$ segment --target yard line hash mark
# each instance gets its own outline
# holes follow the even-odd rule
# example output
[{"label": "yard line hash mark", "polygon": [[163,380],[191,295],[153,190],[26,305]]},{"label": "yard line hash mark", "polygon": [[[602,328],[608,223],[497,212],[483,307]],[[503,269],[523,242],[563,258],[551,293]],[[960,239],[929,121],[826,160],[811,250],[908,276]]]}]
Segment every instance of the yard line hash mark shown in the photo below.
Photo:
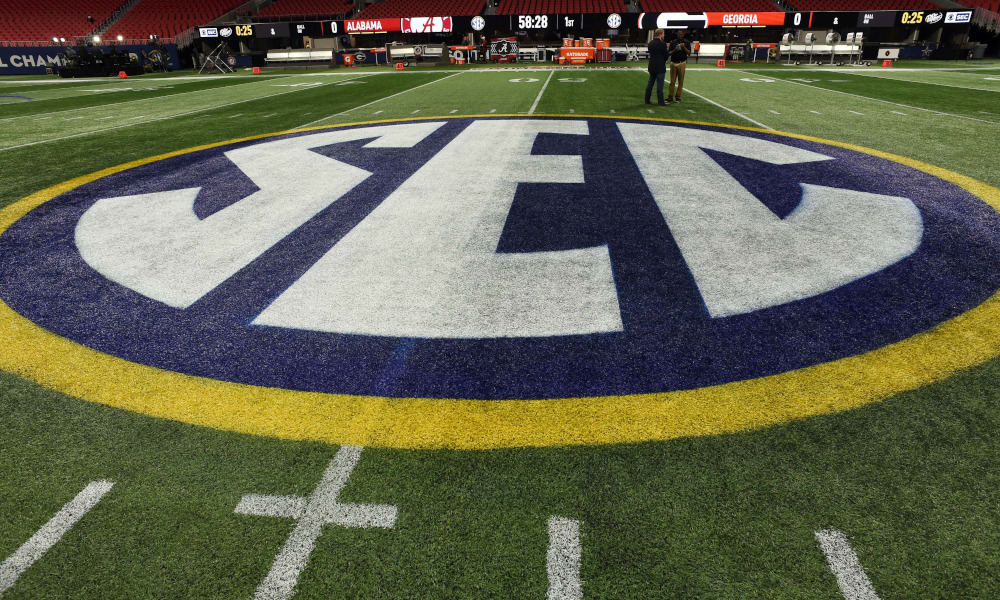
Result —
[{"label": "yard line hash mark", "polygon": [[93,481],[59,511],[28,540],[0,565],[0,595],[13,586],[19,577],[23,573],[52,547],[88,512],[110,491],[115,483],[108,481]]},{"label": "yard line hash mark", "polygon": [[549,547],[547,553],[547,571],[549,583],[546,600],[582,600],[583,596],[582,584],[580,574],[582,549],[580,539],[580,523],[576,520],[554,516],[548,520],[549,538]]},{"label": "yard line hash mark", "polygon": [[880,600],[862,567],[856,554],[850,545],[847,536],[842,532],[835,530],[823,530],[815,533],[816,538],[836,579],[841,592],[846,600]]},{"label": "yard line hash mark", "polygon": [[354,446],[342,446],[328,466],[315,490],[310,497],[246,494],[233,512],[245,515],[290,518],[296,520],[296,525],[265,578],[256,591],[255,600],[282,600],[292,596],[299,577],[306,566],[324,525],[332,524],[350,528],[374,528],[392,529],[396,523],[397,506],[339,503],[339,495],[359,461],[363,448]]},{"label": "yard line hash mark", "polygon": [[822,113],[817,111],[811,110],[808,112],[815,114],[820,115],[824,114]]},{"label": "yard line hash mark", "polygon": [[847,111],[855,115],[864,116],[864,113],[859,112],[855,111]]}]

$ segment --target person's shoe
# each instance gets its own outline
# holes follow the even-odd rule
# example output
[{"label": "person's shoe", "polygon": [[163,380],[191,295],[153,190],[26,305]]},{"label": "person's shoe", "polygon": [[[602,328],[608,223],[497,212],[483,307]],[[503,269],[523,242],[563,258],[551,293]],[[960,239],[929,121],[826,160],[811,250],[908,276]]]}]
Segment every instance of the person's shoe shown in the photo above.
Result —
[{"label": "person's shoe", "polygon": [[651,101],[649,100],[645,100],[645,104],[647,104],[647,105],[651,104]]},{"label": "person's shoe", "polygon": [[681,97],[680,99],[679,97],[675,99],[674,102],[680,103],[681,101]]}]

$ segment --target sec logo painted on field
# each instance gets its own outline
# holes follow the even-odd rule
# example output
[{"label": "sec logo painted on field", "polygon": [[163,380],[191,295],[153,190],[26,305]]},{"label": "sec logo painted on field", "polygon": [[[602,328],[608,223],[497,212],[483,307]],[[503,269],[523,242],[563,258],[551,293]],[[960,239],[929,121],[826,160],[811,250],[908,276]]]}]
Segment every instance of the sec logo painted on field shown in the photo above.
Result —
[{"label": "sec logo painted on field", "polygon": [[964,334],[994,327],[1000,244],[997,190],[958,175],[898,157],[818,140],[734,127],[620,118],[482,118],[378,122],[256,138],[163,156],[59,186],[6,209],[0,222],[0,297],[6,342],[34,350],[0,357],[3,368],[83,398],[198,424],[281,437],[404,447],[487,447],[651,440],[746,429],[858,406],[938,379],[997,354],[996,337]]}]

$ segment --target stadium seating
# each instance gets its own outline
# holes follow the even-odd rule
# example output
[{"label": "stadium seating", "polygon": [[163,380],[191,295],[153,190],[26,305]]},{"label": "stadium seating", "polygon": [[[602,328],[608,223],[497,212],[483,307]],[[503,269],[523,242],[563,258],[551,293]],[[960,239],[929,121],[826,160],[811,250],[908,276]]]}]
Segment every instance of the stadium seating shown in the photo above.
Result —
[{"label": "stadium seating", "polygon": [[775,12],[783,10],[768,0],[640,0],[643,11],[648,12],[729,12],[733,11],[750,12]]},{"label": "stadium seating", "polygon": [[980,7],[995,13],[1000,13],[1000,0],[970,0],[966,1],[961,2],[971,8]]},{"label": "stadium seating", "polygon": [[359,13],[356,18],[361,19],[368,19],[423,16],[465,16],[481,14],[486,0],[384,0],[368,6]]},{"label": "stadium seating", "polygon": [[501,15],[508,14],[545,14],[568,13],[626,13],[626,7],[623,0],[500,0],[496,13]]},{"label": "stadium seating", "polygon": [[940,6],[928,0],[789,0],[791,5],[797,10],[822,11],[864,11],[887,10],[918,10],[922,9],[941,10]]},{"label": "stadium seating", "polygon": [[[0,0],[0,40],[11,41],[50,41],[54,37],[64,37],[68,39],[89,34],[115,11],[119,8],[123,0],[89,0],[85,4],[75,0],[47,0],[43,3],[36,0]],[[88,16],[93,17],[93,23],[88,21]]]},{"label": "stadium seating", "polygon": [[208,23],[242,4],[241,0],[141,0],[105,34],[107,38],[121,35],[129,39],[144,39],[154,34],[164,38],[171,38],[195,26]]},{"label": "stadium seating", "polygon": [[350,0],[278,0],[263,9],[255,16],[259,18],[320,16],[324,17],[346,15],[353,11],[355,4]]}]

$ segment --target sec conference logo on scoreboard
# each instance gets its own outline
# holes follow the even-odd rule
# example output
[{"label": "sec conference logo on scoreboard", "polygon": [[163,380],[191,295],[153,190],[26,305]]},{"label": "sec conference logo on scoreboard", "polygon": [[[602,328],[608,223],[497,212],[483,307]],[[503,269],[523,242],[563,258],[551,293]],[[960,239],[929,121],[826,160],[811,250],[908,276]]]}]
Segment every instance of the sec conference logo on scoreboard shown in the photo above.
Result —
[{"label": "sec conference logo on scoreboard", "polygon": [[653,440],[747,429],[859,406],[935,380],[997,354],[997,305],[1000,216],[998,191],[962,176],[900,157],[821,140],[742,128],[666,121],[549,116],[542,118],[445,118],[359,124],[247,139],[156,157],[62,184],[8,207],[0,216],[0,318],[4,347],[0,367],[72,395],[141,412],[213,427],[281,437],[386,446],[470,448]]}]

